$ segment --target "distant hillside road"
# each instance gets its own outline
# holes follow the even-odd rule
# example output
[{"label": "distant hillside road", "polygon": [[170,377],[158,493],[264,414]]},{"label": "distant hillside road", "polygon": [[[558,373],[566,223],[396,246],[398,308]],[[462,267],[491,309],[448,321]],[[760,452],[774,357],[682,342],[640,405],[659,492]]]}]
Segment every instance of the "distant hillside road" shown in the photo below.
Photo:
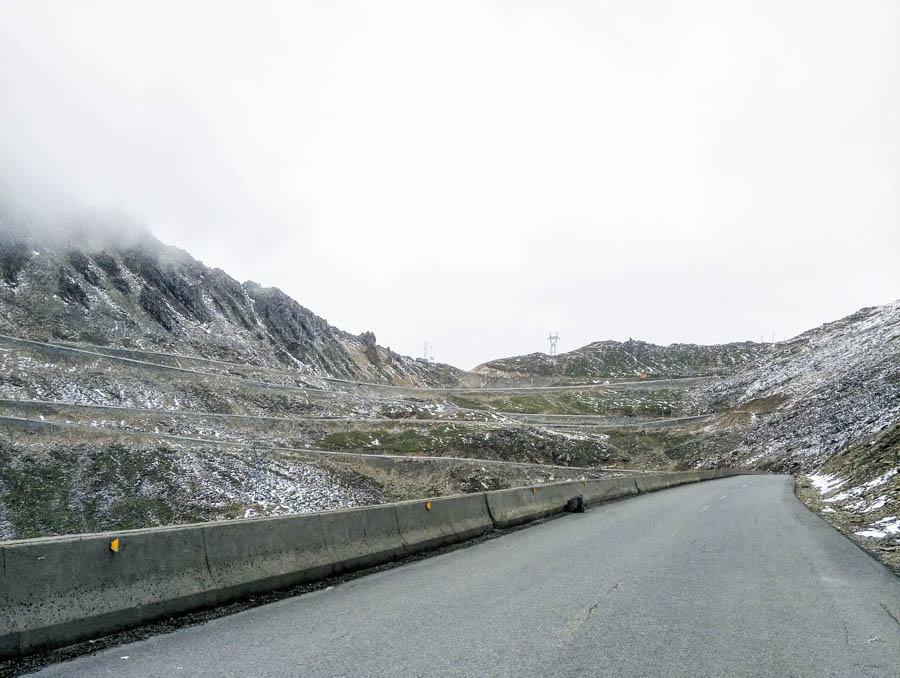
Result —
[{"label": "distant hillside road", "polygon": [[793,495],[793,479],[785,476],[740,476],[670,489],[600,506],[582,514],[571,514],[451,552],[350,581],[339,585],[43,669],[39,676],[197,677],[400,676],[851,676],[896,677],[900,661],[900,579],[806,509]]}]

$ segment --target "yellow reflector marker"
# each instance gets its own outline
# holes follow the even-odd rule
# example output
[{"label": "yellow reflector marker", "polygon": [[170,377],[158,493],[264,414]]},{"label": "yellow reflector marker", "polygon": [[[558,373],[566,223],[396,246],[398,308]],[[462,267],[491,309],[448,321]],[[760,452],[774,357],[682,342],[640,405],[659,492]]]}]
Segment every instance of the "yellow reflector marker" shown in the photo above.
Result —
[{"label": "yellow reflector marker", "polygon": [[426,505],[426,510],[431,510],[431,502],[427,502]]},{"label": "yellow reflector marker", "polygon": [[118,552],[119,550],[119,539],[117,538],[110,542],[110,550],[114,552]]}]

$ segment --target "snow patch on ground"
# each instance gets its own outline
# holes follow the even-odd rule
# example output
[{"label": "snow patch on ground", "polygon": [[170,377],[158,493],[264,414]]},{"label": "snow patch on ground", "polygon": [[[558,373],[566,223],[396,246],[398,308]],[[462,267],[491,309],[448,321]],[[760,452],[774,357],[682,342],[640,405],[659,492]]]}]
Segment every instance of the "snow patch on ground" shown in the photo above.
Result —
[{"label": "snow patch on ground", "polygon": [[889,516],[873,523],[865,530],[855,532],[856,535],[871,538],[882,539],[892,535],[900,534],[900,519],[895,516]]},{"label": "snow patch on ground", "polygon": [[858,510],[863,514],[874,512],[884,507],[887,503],[889,499],[887,495],[881,495],[870,504],[866,505],[868,502],[861,500],[864,504]]},{"label": "snow patch on ground", "polygon": [[864,486],[867,490],[884,484],[891,478],[896,475],[897,475],[900,470],[895,468],[868,482]]},{"label": "snow patch on ground", "polygon": [[806,476],[819,492],[821,496],[828,493],[844,484],[847,480],[836,477],[836,474],[821,474],[813,473]]}]

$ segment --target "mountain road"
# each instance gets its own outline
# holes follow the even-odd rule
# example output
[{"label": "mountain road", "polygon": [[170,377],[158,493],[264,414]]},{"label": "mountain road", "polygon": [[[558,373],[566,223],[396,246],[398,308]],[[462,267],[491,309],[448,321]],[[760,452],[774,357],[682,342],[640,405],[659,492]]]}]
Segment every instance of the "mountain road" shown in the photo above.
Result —
[{"label": "mountain road", "polygon": [[397,676],[865,676],[897,678],[900,659],[900,579],[804,507],[793,495],[793,479],[787,476],[740,476],[673,488],[595,507],[582,514],[569,514],[429,558],[351,580],[341,584],[44,668],[38,676],[203,677]]}]

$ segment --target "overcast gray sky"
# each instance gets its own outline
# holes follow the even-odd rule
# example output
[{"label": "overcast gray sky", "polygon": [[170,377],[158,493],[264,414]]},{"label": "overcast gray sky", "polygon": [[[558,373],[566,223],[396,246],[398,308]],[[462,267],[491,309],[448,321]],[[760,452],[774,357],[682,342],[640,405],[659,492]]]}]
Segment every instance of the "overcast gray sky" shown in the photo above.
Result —
[{"label": "overcast gray sky", "polygon": [[381,344],[420,356],[425,338],[433,344],[436,358],[466,368],[495,357],[545,350],[548,331],[559,330],[561,352],[601,339],[710,343],[787,336],[900,295],[900,1],[830,0],[755,2],[554,2],[552,9],[505,2],[330,3],[327,9],[301,2],[52,2],[0,0],[0,151],[3,171],[27,175],[90,204],[122,209],[145,221],[158,237],[241,279],[279,287],[332,323],[354,333],[372,329]]}]

